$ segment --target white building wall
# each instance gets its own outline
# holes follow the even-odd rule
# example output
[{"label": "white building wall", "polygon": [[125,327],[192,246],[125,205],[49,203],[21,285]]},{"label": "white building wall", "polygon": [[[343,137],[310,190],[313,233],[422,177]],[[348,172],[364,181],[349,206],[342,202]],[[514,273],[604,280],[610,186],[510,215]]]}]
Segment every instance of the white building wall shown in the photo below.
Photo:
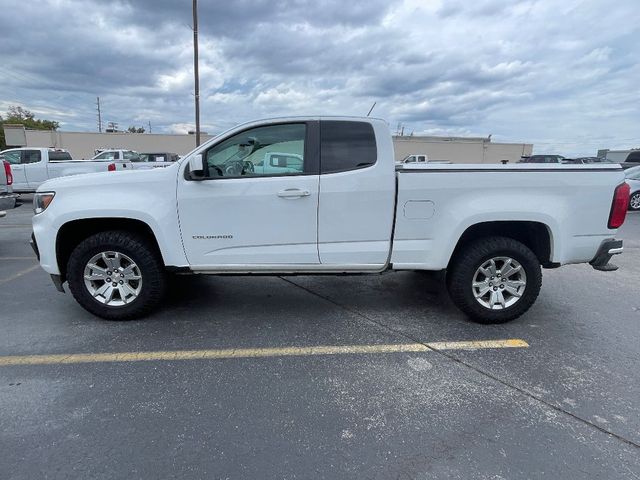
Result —
[{"label": "white building wall", "polygon": [[[121,148],[134,150],[140,152],[169,152],[184,155],[195,148],[195,136],[180,134],[150,134],[116,133],[68,132],[26,130],[26,136],[27,146],[36,147],[52,147],[65,149],[69,151],[74,159],[87,159],[93,157],[97,148]],[[201,135],[201,143],[213,138],[209,135]]]},{"label": "white building wall", "polygon": [[448,161],[452,163],[498,163],[506,159],[511,163],[515,163],[524,155],[531,155],[533,148],[532,144],[521,144],[495,143],[483,138],[464,138],[401,136],[394,137],[395,159],[400,160],[411,154],[426,154],[430,160]]},{"label": "white building wall", "polygon": [[[183,155],[195,148],[195,136],[180,134],[150,134],[71,132],[26,130],[26,146],[63,148],[69,151],[74,159],[92,158],[97,148],[124,148],[142,152],[171,152]],[[533,144],[520,144],[494,143],[484,138],[399,136],[393,138],[395,153],[395,160],[400,160],[410,154],[426,154],[430,160],[442,160],[454,163],[498,163],[503,160],[507,160],[511,163],[517,162],[522,155],[532,155]],[[212,135],[202,135],[201,142],[211,139]]]}]

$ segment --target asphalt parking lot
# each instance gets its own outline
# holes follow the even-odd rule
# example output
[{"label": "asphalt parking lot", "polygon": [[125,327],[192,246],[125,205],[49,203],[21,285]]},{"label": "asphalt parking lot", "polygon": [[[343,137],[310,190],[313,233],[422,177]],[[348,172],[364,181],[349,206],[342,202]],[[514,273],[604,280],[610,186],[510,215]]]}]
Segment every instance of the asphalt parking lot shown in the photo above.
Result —
[{"label": "asphalt parking lot", "polygon": [[[524,317],[503,326],[483,326],[470,323],[451,305],[437,275],[406,272],[367,277],[186,277],[175,286],[164,309],[145,320],[119,323],[93,318],[68,295],[58,293],[37,263],[29,246],[31,209],[28,196],[25,204],[9,212],[0,228],[0,479],[138,478],[281,479],[331,478],[402,479],[461,478],[640,478],[640,214],[630,213],[619,236],[625,240],[625,253],[615,260],[621,270],[604,274],[582,264],[545,272],[539,301]],[[24,360],[13,364],[5,359],[18,356]]]}]

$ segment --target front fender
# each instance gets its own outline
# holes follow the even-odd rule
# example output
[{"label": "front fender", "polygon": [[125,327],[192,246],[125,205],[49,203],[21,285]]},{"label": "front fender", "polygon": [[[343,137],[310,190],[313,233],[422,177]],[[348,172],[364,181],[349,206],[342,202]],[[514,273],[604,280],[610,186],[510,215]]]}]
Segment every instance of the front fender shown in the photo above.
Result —
[{"label": "front fender", "polygon": [[165,265],[178,266],[186,266],[187,262],[178,225],[175,174],[169,171],[174,169],[156,169],[158,170],[140,172],[150,175],[136,175],[137,172],[128,172],[119,177],[122,181],[116,182],[113,173],[100,176],[85,177],[86,182],[80,181],[80,177],[75,177],[78,181],[72,183],[69,176],[60,182],[50,181],[43,187],[56,193],[55,198],[44,212],[33,217],[33,229],[41,256],[41,265],[49,274],[60,274],[56,256],[56,241],[58,233],[62,227],[70,222],[89,219],[93,220],[114,218],[140,221],[147,225],[155,237]]}]

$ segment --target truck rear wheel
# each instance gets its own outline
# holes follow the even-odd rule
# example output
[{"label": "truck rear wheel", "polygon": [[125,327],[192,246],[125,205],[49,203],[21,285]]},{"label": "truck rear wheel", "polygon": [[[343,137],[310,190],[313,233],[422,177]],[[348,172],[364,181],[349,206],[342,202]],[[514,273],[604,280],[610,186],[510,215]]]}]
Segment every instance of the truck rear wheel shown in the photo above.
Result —
[{"label": "truck rear wheel", "polygon": [[487,324],[492,323],[504,323],[519,317],[533,305],[540,291],[542,279],[540,262],[532,251],[522,243],[508,237],[487,237],[475,241],[465,246],[452,260],[447,277],[448,290],[454,303],[475,322]]},{"label": "truck rear wheel", "polygon": [[112,320],[128,320],[146,315],[162,301],[166,287],[166,277],[161,259],[156,249],[144,236],[124,231],[108,231],[98,233],[82,241],[71,253],[67,266],[67,277],[70,290],[77,302],[91,313],[102,318]]}]

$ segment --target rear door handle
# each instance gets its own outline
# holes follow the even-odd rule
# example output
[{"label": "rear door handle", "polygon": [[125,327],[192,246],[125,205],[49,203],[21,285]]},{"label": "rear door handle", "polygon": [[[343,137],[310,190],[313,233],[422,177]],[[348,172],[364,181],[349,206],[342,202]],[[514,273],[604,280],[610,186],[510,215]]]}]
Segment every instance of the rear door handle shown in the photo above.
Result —
[{"label": "rear door handle", "polygon": [[310,196],[310,192],[306,190],[302,190],[297,188],[291,188],[293,189],[288,189],[282,190],[277,193],[278,197],[285,198],[299,198],[303,197]]}]

